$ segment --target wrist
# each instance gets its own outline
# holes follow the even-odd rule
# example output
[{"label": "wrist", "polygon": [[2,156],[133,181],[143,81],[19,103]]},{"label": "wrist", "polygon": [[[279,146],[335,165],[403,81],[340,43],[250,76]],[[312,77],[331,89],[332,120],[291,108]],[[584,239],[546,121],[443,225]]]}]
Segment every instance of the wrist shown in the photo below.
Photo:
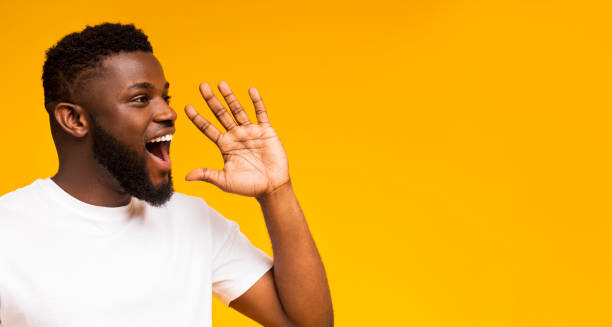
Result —
[{"label": "wrist", "polygon": [[291,180],[288,181],[276,187],[269,191],[267,191],[257,196],[256,197],[257,201],[262,205],[271,201],[289,196],[293,194],[293,190]]}]

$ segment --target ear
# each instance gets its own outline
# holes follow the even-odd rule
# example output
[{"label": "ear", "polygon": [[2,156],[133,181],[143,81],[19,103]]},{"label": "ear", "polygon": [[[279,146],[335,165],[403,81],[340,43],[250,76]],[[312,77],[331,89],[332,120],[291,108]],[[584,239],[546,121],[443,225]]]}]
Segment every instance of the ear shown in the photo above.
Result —
[{"label": "ear", "polygon": [[64,131],[78,138],[86,136],[89,130],[89,123],[86,111],[80,106],[75,104],[64,102],[60,102],[54,107],[53,112],[55,119]]}]

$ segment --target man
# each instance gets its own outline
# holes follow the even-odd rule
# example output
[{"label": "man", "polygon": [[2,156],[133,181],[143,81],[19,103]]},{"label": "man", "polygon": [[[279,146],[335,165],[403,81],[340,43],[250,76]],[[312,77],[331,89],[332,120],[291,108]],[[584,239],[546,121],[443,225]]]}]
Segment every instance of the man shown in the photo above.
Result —
[{"label": "man", "polygon": [[333,326],[333,315],[329,290],[323,266],[291,186],[285,152],[269,120],[259,93],[253,88],[248,91],[256,111],[257,123],[252,123],[226,83],[220,83],[218,87],[229,107],[231,115],[204,82],[200,87],[201,95],[227,132],[221,132],[188,105],[185,111],[190,120],[221,150],[225,163],[223,170],[195,169],[186,176],[186,180],[210,182],[224,191],[256,198],[262,209],[272,244],[274,260],[251,245],[235,223],[226,219],[200,199],[173,192],[169,151],[177,114],[169,105],[169,85],[145,35],[133,25],[106,24],[90,27],[65,37],[48,51],[43,70],[45,102],[59,159],[59,170],[53,178],[42,179],[0,198],[0,320],[3,327],[24,326],[209,326],[211,322],[211,292],[227,305],[265,326]]}]

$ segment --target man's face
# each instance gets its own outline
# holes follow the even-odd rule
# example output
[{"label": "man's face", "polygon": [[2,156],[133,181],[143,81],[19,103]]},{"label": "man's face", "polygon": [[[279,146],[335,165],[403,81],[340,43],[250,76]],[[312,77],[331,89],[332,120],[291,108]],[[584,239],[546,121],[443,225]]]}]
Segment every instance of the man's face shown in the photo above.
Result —
[{"label": "man's face", "polygon": [[164,76],[161,66],[153,54],[142,52],[114,54],[103,61],[102,74],[89,82],[80,102],[91,114],[92,121],[90,131],[93,144],[93,151],[95,159],[114,176],[125,191],[134,196],[155,205],[162,205],[172,196],[171,164],[168,156],[170,141],[164,141],[164,136],[171,135],[175,132],[174,123],[177,114],[168,104],[168,84]]}]

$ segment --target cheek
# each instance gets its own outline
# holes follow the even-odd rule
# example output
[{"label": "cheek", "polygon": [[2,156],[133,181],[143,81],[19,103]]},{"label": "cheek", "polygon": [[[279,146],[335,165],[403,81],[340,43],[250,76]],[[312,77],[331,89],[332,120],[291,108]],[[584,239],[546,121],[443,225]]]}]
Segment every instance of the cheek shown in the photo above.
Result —
[{"label": "cheek", "polygon": [[145,133],[146,125],[131,121],[125,120],[121,121],[120,119],[121,123],[116,123],[113,127],[113,134],[123,143],[127,145],[131,148],[141,153],[145,148]]},{"label": "cheek", "polygon": [[119,105],[115,104],[106,106],[104,111],[98,115],[92,114],[93,118],[100,127],[130,149],[142,154],[145,149],[145,134],[150,122],[150,114],[148,108],[137,108],[124,105]]},{"label": "cheek", "polygon": [[137,153],[139,156],[143,154],[146,149],[142,137],[138,133],[134,133],[127,131],[122,132],[124,133],[118,132],[120,133],[116,134],[116,138],[123,146],[128,148],[130,152]]}]

